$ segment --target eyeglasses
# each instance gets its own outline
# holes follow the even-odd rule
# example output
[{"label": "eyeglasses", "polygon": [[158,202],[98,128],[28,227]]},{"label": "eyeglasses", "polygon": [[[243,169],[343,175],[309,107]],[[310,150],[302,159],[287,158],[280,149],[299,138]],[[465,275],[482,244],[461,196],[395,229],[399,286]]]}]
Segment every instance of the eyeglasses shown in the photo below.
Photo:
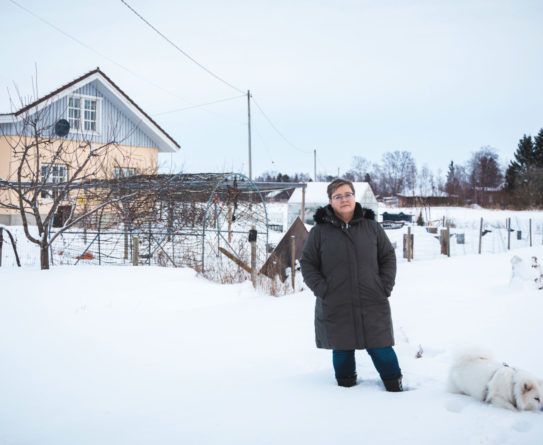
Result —
[{"label": "eyeglasses", "polygon": [[354,193],[347,193],[344,195],[338,195],[332,196],[332,200],[336,201],[334,202],[339,202],[344,199],[349,200],[354,197]]}]

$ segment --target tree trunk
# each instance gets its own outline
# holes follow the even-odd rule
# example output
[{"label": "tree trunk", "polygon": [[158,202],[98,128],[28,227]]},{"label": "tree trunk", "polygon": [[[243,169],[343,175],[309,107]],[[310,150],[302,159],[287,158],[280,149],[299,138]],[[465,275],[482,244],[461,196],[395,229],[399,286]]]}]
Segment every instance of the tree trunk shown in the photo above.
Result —
[{"label": "tree trunk", "polygon": [[40,258],[41,270],[47,270],[50,268],[49,265],[49,245],[43,246],[44,245],[40,246]]}]

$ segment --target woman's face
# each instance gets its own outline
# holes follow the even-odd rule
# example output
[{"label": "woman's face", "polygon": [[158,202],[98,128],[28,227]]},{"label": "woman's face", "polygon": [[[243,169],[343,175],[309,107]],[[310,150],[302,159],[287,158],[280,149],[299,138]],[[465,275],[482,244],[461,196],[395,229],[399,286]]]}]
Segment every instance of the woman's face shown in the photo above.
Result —
[{"label": "woman's face", "polygon": [[[332,196],[329,202],[332,207],[334,211],[340,218],[346,222],[350,221],[354,213],[355,205],[355,198],[354,194],[349,185],[345,184],[337,188],[332,194]],[[350,195],[350,197],[346,196]]]}]

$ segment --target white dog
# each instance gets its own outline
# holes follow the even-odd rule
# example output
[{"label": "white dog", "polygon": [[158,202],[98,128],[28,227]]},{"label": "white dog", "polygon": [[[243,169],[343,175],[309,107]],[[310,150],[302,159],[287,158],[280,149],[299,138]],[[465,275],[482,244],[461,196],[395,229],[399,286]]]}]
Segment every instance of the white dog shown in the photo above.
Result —
[{"label": "white dog", "polygon": [[541,401],[543,394],[543,381],[537,379],[525,372],[480,355],[472,354],[459,357],[450,370],[448,386],[450,392],[469,395],[481,401],[489,403],[515,411],[522,411],[527,410],[538,411],[543,409]]}]

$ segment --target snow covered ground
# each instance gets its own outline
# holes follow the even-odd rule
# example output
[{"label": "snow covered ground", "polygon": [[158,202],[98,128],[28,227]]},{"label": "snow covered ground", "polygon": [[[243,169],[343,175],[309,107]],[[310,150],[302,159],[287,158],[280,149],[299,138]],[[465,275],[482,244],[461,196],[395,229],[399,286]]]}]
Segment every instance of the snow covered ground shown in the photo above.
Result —
[{"label": "snow covered ground", "polygon": [[[541,444],[543,439],[543,413],[519,413],[488,406],[467,397],[446,393],[445,382],[450,361],[457,350],[480,348],[493,351],[495,358],[543,377],[541,338],[543,293],[529,283],[509,283],[512,255],[543,257],[543,246],[499,254],[469,255],[399,264],[397,283],[391,298],[398,354],[408,392],[386,394],[366,352],[357,352],[359,384],[352,388],[339,388],[334,381],[330,351],[315,349],[313,331],[313,295],[307,290],[276,298],[254,290],[249,283],[221,286],[197,277],[192,270],[154,267],[56,267],[46,272],[31,268],[0,267],[0,444],[324,444],[347,443],[384,444]],[[414,358],[420,346],[424,350],[422,358]]]}]

